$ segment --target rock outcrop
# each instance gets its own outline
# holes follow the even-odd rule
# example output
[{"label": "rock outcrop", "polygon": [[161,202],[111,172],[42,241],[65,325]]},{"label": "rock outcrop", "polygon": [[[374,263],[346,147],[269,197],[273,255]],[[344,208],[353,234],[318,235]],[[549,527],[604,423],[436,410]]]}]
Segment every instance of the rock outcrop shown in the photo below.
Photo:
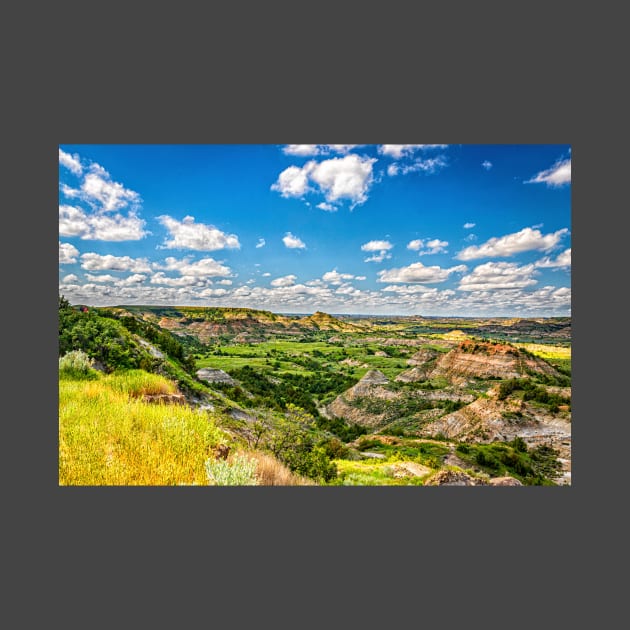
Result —
[{"label": "rock outcrop", "polygon": [[424,483],[425,486],[471,486],[484,485],[484,482],[469,475],[463,471],[451,470],[448,469],[439,471],[427,479]]},{"label": "rock outcrop", "polygon": [[228,374],[222,370],[210,368],[204,368],[197,370],[196,374],[198,378],[209,383],[224,383],[230,385],[236,385],[236,381]]},{"label": "rock outcrop", "polygon": [[506,379],[523,377],[529,372],[541,373],[556,376],[560,375],[553,367],[541,359],[520,351],[516,347],[506,344],[483,342],[475,342],[466,340],[449,352],[438,359],[431,376],[444,376],[455,383],[462,383],[471,377],[482,378],[495,378]]}]

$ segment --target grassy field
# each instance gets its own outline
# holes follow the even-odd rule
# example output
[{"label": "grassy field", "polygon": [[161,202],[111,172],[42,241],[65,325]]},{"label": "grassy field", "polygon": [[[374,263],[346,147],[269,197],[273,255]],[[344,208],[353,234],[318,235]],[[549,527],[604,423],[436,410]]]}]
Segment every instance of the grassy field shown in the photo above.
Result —
[{"label": "grassy field", "polygon": [[571,370],[571,347],[557,346],[544,344],[526,343],[513,343],[512,345],[524,349],[554,365],[570,372]]},{"label": "grassy field", "polygon": [[207,412],[198,412],[185,405],[162,404],[143,402],[141,396],[145,394],[173,393],[175,387],[164,378],[137,370],[119,375],[100,375],[96,380],[79,380],[63,379],[59,381],[59,485],[168,485],[191,484],[207,485],[208,481],[204,466],[210,450],[224,440],[223,434],[209,418]]}]

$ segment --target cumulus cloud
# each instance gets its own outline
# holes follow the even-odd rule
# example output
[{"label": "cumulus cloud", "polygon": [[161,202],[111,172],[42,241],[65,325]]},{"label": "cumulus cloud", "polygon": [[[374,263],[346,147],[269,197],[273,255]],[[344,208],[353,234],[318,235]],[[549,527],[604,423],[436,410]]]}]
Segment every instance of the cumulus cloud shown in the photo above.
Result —
[{"label": "cumulus cloud", "polygon": [[146,276],[142,274],[134,274],[126,277],[120,278],[113,276],[110,274],[100,274],[96,275],[87,273],[86,278],[91,282],[112,284],[118,287],[132,287],[141,284],[146,278]]},{"label": "cumulus cloud", "polygon": [[468,222],[463,225],[464,230],[465,229],[471,229],[475,227],[476,225],[477,224],[470,222]]},{"label": "cumulus cloud", "polygon": [[563,228],[555,232],[544,235],[538,230],[527,227],[518,232],[501,237],[493,237],[483,244],[478,246],[469,246],[458,253],[456,258],[460,260],[470,260],[487,257],[505,257],[532,250],[547,251],[553,249],[559,242],[564,235],[568,233],[568,228]]},{"label": "cumulus cloud", "polygon": [[205,287],[206,285],[211,284],[211,281],[207,281],[205,278],[201,278],[197,275],[193,275],[185,274],[175,278],[167,276],[164,272],[161,271],[154,274],[151,278],[150,282],[153,284],[163,285],[177,287]]},{"label": "cumulus cloud", "polygon": [[65,167],[70,170],[74,174],[79,176],[83,173],[83,168],[81,164],[80,158],[77,154],[71,155],[65,152],[61,149],[59,149],[59,164]]},{"label": "cumulus cloud", "polygon": [[69,243],[63,243],[59,240],[59,264],[69,264],[76,263],[79,252],[76,247]]},{"label": "cumulus cloud", "polygon": [[266,244],[266,242],[264,238],[259,238],[259,239],[255,247],[257,248],[261,248],[265,246]]},{"label": "cumulus cloud", "polygon": [[438,290],[435,288],[429,288],[423,285],[388,285],[381,290],[387,292],[392,292],[401,294],[406,295],[419,294],[423,294],[427,293],[436,294]]},{"label": "cumulus cloud", "polygon": [[571,248],[568,248],[563,252],[558,255],[554,260],[549,257],[545,257],[535,262],[535,266],[538,268],[571,268]]},{"label": "cumulus cloud", "polygon": [[480,165],[486,170],[490,170],[493,166],[493,165],[490,161],[486,160]]},{"label": "cumulus cloud", "polygon": [[[345,281],[355,279],[354,275],[346,273],[339,273],[335,268],[334,270],[324,273],[322,277],[322,280],[327,283],[334,285],[341,285]],[[365,277],[356,277],[357,280],[361,279],[365,279]]]},{"label": "cumulus cloud", "polygon": [[420,239],[416,239],[411,241],[407,244],[407,248],[414,251],[418,251],[419,255],[424,255],[441,253],[446,252],[446,247],[448,246],[448,242],[437,239],[431,239],[426,242],[426,249],[422,249],[425,245],[424,241]]},{"label": "cumulus cloud", "polygon": [[343,157],[329,159],[318,162],[311,160],[302,167],[290,166],[281,173],[271,189],[277,191],[284,197],[302,197],[308,192],[316,191],[324,195],[326,201],[330,209],[330,204],[343,200],[349,200],[353,206],[363,203],[367,200],[367,194],[373,182],[373,164],[377,159],[350,154]]},{"label": "cumulus cloud", "polygon": [[333,212],[337,211],[337,207],[331,204],[324,202],[320,202],[316,207],[325,211],[332,212]]},{"label": "cumulus cloud", "polygon": [[229,294],[228,290],[220,288],[216,289],[207,288],[199,292],[198,296],[201,298],[214,297],[221,297]]},{"label": "cumulus cloud", "polygon": [[478,291],[504,289],[515,289],[522,288],[537,284],[537,281],[531,277],[535,272],[535,266],[531,264],[519,266],[515,263],[499,262],[489,262],[478,266],[468,275],[462,277],[458,288],[463,291]]},{"label": "cumulus cloud", "polygon": [[69,205],[59,205],[59,236],[76,236],[84,240],[122,241],[131,240],[138,240],[144,237],[147,233],[144,228],[146,222],[139,218],[135,213],[131,212],[126,216],[120,214],[108,215],[97,213],[86,213],[82,208]]},{"label": "cumulus cloud", "polygon": [[309,166],[310,162],[302,168],[295,166],[290,166],[280,173],[277,181],[271,186],[271,190],[279,192],[281,196],[286,198],[293,197],[303,197],[310,189],[308,184]]},{"label": "cumulus cloud", "polygon": [[283,242],[286,247],[292,249],[305,249],[306,247],[305,243],[298,237],[294,236],[291,232],[287,232],[283,238]]},{"label": "cumulus cloud", "polygon": [[176,271],[185,276],[192,276],[197,278],[231,276],[232,272],[230,268],[217,261],[210,257],[194,261],[189,257],[182,259],[177,259],[173,257],[166,257],[164,264],[154,265],[157,268],[163,269],[167,271]]},{"label": "cumulus cloud", "polygon": [[72,283],[76,283],[80,280],[79,279],[75,274],[67,274],[61,281],[68,284]]},{"label": "cumulus cloud", "polygon": [[218,280],[217,284],[222,285],[229,286],[233,284],[232,280],[227,279],[223,279],[219,281]]},{"label": "cumulus cloud", "polygon": [[290,144],[285,146],[282,150],[286,155],[301,156],[311,156],[318,155],[321,151],[319,145],[305,144]]},{"label": "cumulus cloud", "polygon": [[80,197],[94,207],[104,212],[109,212],[118,210],[126,207],[131,204],[137,204],[140,200],[139,194],[132,190],[126,188],[120,183],[112,181],[108,173],[101,166],[97,172],[90,172],[85,176],[81,186],[81,192]]},{"label": "cumulus cloud", "polygon": [[193,216],[185,216],[183,220],[179,221],[167,215],[162,215],[156,218],[166,227],[172,239],[165,239],[162,249],[188,249],[200,251],[212,251],[226,248],[239,249],[240,245],[238,238],[235,234],[227,234],[212,225],[196,224]]},{"label": "cumulus cloud", "polygon": [[571,183],[571,158],[564,160],[559,160],[551,167],[538,173],[524,183],[544,183],[549,187],[559,187]]},{"label": "cumulus cloud", "polygon": [[132,258],[128,256],[101,255],[92,252],[81,254],[81,267],[86,270],[93,271],[111,270],[112,271],[128,271],[138,273],[147,272],[151,272],[151,265],[146,258]]},{"label": "cumulus cloud", "polygon": [[444,148],[448,146],[444,144],[384,144],[379,147],[378,152],[383,155],[396,159],[400,159],[413,154],[419,150],[426,150],[431,149]]},{"label": "cumulus cloud", "polygon": [[271,281],[271,286],[276,287],[286,287],[295,285],[295,281],[297,276],[292,274],[277,278]]},{"label": "cumulus cloud", "polygon": [[361,246],[361,251],[372,252],[379,252],[369,257],[364,259],[364,262],[382,262],[383,260],[391,258],[391,254],[387,252],[393,248],[393,244],[385,240],[374,240],[366,243]]},{"label": "cumulus cloud", "polygon": [[306,144],[288,144],[282,150],[286,155],[301,156],[313,156],[331,153],[332,152],[341,154],[345,154],[357,147],[363,145],[349,144],[323,144],[318,145]]},{"label": "cumulus cloud", "polygon": [[342,199],[348,199],[354,204],[361,204],[367,200],[367,193],[373,181],[372,167],[376,159],[372,158],[363,158],[353,154],[340,158],[334,158],[317,163],[312,163],[309,172],[309,176],[319,187],[324,194],[327,202],[332,202]]},{"label": "cumulus cloud", "polygon": [[450,268],[442,268],[438,266],[425,266],[420,262],[416,262],[406,267],[383,270],[378,272],[378,282],[409,283],[434,283],[446,281],[451,273],[468,271],[466,265],[460,265]]},{"label": "cumulus cloud", "polygon": [[393,176],[400,174],[405,175],[412,172],[423,172],[429,174],[434,173],[448,164],[446,160],[442,155],[435,158],[417,159],[411,163],[407,164],[393,164],[388,167],[387,171],[388,175]]}]

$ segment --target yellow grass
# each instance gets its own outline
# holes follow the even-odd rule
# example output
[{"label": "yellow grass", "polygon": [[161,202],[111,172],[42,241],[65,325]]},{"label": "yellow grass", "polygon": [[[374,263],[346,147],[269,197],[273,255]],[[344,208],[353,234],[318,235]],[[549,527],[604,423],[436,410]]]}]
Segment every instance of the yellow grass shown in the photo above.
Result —
[{"label": "yellow grass", "polygon": [[142,402],[138,397],[144,393],[167,392],[175,391],[175,386],[161,377],[135,371],[129,374],[102,376],[96,381],[63,380],[59,381],[59,485],[149,485],[208,484],[204,464],[211,449],[223,440],[223,434],[205,412],[197,411],[186,405],[168,405]]},{"label": "yellow grass", "polygon": [[522,348],[543,359],[571,359],[571,347],[554,346],[545,344],[525,343],[513,343],[511,344],[517,347]]},{"label": "yellow grass", "polygon": [[314,481],[295,474],[283,464],[270,455],[259,451],[246,451],[241,453],[256,463],[256,475],[259,485],[268,486],[285,486],[308,485],[317,485]]}]

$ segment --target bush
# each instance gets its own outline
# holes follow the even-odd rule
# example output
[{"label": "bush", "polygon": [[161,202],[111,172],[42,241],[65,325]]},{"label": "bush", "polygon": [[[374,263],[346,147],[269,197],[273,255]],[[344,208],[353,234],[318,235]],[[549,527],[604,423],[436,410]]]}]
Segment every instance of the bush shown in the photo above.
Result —
[{"label": "bush", "polygon": [[89,357],[86,353],[80,350],[67,352],[63,357],[59,357],[59,373],[60,377],[80,379],[85,379],[96,378],[97,374],[93,368],[94,360]]},{"label": "bush", "polygon": [[229,460],[217,460],[209,459],[205,462],[205,466],[208,480],[211,485],[231,486],[240,485],[259,485],[255,474],[257,465],[255,461],[240,454],[236,454]]}]

